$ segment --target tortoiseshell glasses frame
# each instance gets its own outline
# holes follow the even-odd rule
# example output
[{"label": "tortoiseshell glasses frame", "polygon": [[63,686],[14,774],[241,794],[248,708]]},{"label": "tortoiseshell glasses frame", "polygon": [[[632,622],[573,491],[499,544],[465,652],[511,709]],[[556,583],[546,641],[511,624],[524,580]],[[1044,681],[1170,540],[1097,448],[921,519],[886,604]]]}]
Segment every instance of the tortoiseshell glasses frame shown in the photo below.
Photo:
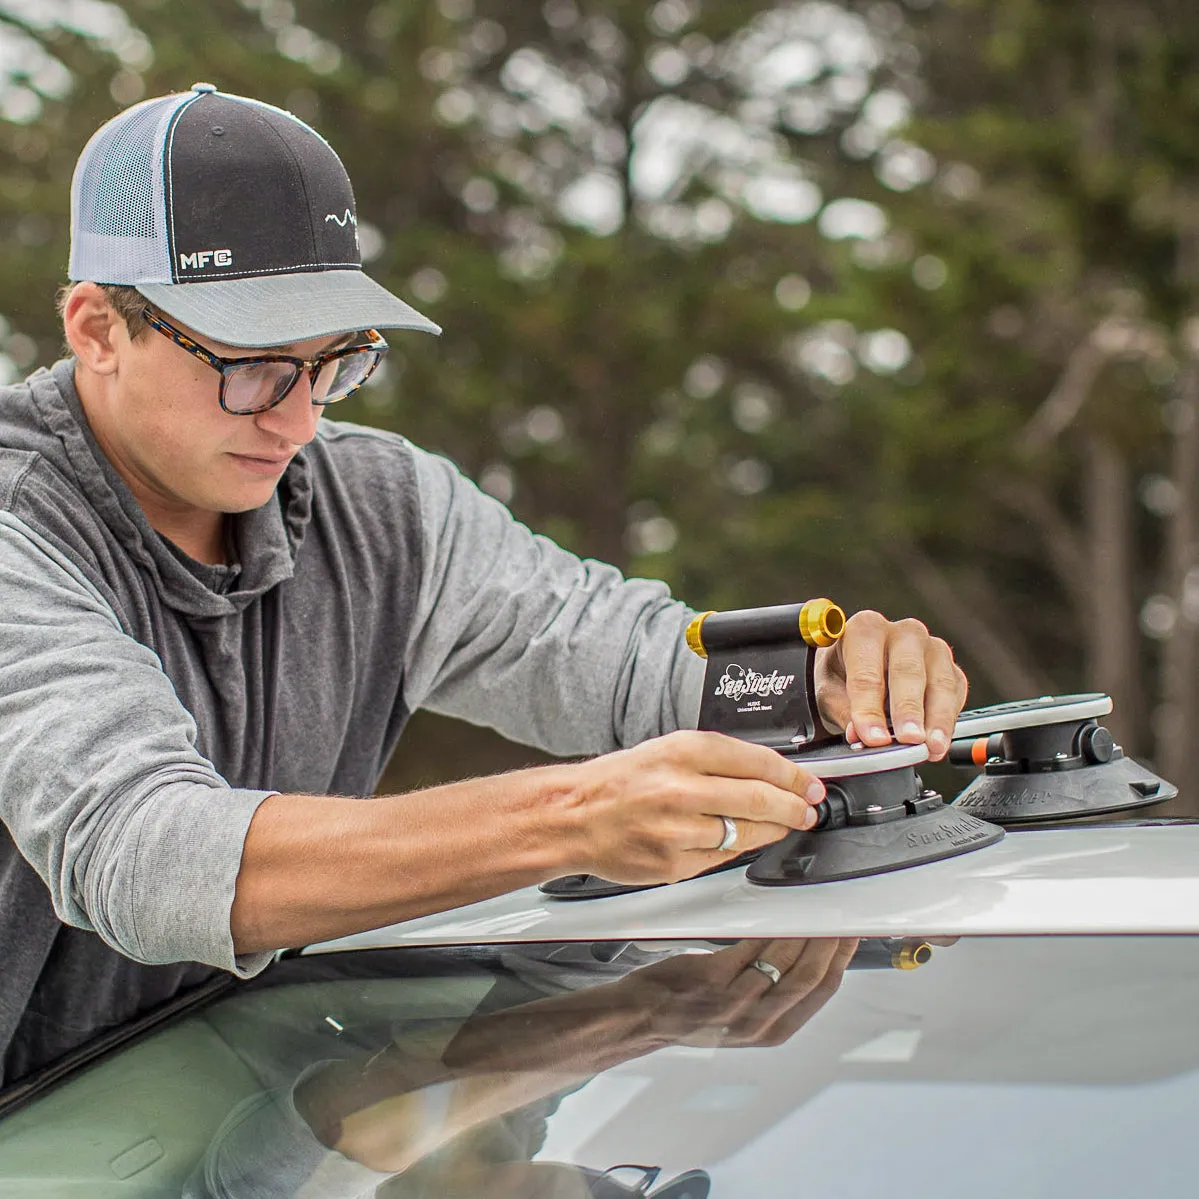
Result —
[{"label": "tortoiseshell glasses frame", "polygon": [[222,409],[232,415],[252,415],[270,410],[284,400],[306,370],[309,374],[313,405],[326,406],[346,398],[358,390],[371,376],[390,347],[375,329],[362,334],[368,340],[326,351],[309,360],[282,354],[269,354],[232,358],[218,357],[147,306],[141,315],[148,325],[221,374],[218,399]]}]

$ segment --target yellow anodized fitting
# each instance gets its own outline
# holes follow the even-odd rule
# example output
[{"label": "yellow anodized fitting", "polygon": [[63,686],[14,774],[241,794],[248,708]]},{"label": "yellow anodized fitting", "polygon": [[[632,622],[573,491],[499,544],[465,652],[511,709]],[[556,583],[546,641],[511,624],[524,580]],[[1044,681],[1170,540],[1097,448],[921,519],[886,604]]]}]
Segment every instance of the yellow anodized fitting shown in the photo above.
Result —
[{"label": "yellow anodized fitting", "polygon": [[829,647],[840,639],[844,632],[846,621],[844,610],[825,597],[810,600],[803,605],[799,617],[799,630],[804,641],[813,647]]},{"label": "yellow anodized fitting", "polygon": [[710,616],[715,615],[715,611],[707,611],[694,617],[687,628],[685,636],[687,646],[697,655],[702,658],[707,658],[707,652],[702,639],[702,627],[705,620]]},{"label": "yellow anodized fitting", "polygon": [[926,942],[910,941],[905,943],[898,951],[892,955],[892,964],[894,968],[904,970],[913,970],[925,964],[932,958],[932,947]]}]

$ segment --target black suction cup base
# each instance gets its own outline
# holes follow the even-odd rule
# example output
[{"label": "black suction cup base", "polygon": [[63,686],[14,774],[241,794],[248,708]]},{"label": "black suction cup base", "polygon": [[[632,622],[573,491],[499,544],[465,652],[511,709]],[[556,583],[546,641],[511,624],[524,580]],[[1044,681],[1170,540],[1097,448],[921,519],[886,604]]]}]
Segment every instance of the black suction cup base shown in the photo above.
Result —
[{"label": "black suction cup base", "polygon": [[1070,770],[1014,774],[981,774],[953,801],[952,809],[1006,826],[1093,817],[1162,803],[1177,796],[1179,789],[1128,758],[1120,756],[1108,762]]},{"label": "black suction cup base", "polygon": [[1004,830],[964,812],[943,808],[935,811],[878,824],[793,833],[766,849],[746,874],[750,882],[767,886],[794,886],[851,879],[889,872],[952,857],[994,844],[1004,836]]},{"label": "black suction cup base", "polygon": [[[574,874],[553,879],[539,885],[539,890],[550,898],[572,900],[603,898],[653,889],[667,884],[621,884],[590,874]],[[694,877],[704,877],[738,867],[754,861],[762,850],[751,850],[736,857],[727,862],[702,872]]]}]

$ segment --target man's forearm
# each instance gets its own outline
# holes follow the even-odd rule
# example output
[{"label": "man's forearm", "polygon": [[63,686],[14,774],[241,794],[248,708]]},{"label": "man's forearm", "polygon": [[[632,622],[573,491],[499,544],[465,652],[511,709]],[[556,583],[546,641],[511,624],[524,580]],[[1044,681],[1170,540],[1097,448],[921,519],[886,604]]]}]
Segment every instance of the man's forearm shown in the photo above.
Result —
[{"label": "man's forearm", "polygon": [[[458,783],[407,795],[366,801],[297,795],[270,796],[257,807],[246,834],[231,916],[233,943],[239,954],[320,941],[457,907],[567,873],[594,873],[617,882],[657,884],[687,878],[813,823],[825,788],[807,772],[770,749],[709,732],[678,732],[582,763],[560,764]],[[734,844],[724,845],[728,823],[736,823]]]},{"label": "man's forearm", "polygon": [[585,992],[550,998],[466,1022],[440,1056],[425,1056],[422,1046],[403,1039],[367,1059],[336,1062],[311,1075],[295,1091],[297,1109],[325,1144],[381,1173],[402,1171],[470,1127],[500,1117],[658,1047],[642,1034],[648,1023],[645,1012],[616,1002],[609,986]]},{"label": "man's forearm", "polygon": [[570,765],[539,768],[457,783],[404,795],[363,800],[301,795],[274,795],[259,805],[248,830],[230,918],[234,944],[238,954],[313,943],[457,907],[533,884],[581,866],[581,831],[570,810]]}]

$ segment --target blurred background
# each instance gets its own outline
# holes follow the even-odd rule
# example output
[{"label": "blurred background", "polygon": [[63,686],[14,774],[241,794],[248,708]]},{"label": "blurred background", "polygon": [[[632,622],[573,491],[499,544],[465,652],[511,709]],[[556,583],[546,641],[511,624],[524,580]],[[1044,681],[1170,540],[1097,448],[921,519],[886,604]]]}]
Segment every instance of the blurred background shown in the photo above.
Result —
[{"label": "blurred background", "polygon": [[[1051,692],[1107,690],[1117,702],[1111,725],[1126,749],[1199,798],[1190,751],[1196,723],[1199,601],[1199,12],[1181,0],[798,0],[524,0],[0,0],[0,373],[14,380],[60,355],[53,291],[66,275],[71,169],[88,135],[122,106],[202,80],[288,108],[328,136],[354,179],[366,269],[445,327],[441,339],[398,333],[381,379],[333,415],[390,428],[449,456],[524,521],[575,551],[668,581],[678,596],[703,609],[774,603],[827,594],[845,606],[920,617],[951,642],[972,680],[972,704]],[[491,733],[418,714],[384,785],[409,787],[537,760]]]}]

